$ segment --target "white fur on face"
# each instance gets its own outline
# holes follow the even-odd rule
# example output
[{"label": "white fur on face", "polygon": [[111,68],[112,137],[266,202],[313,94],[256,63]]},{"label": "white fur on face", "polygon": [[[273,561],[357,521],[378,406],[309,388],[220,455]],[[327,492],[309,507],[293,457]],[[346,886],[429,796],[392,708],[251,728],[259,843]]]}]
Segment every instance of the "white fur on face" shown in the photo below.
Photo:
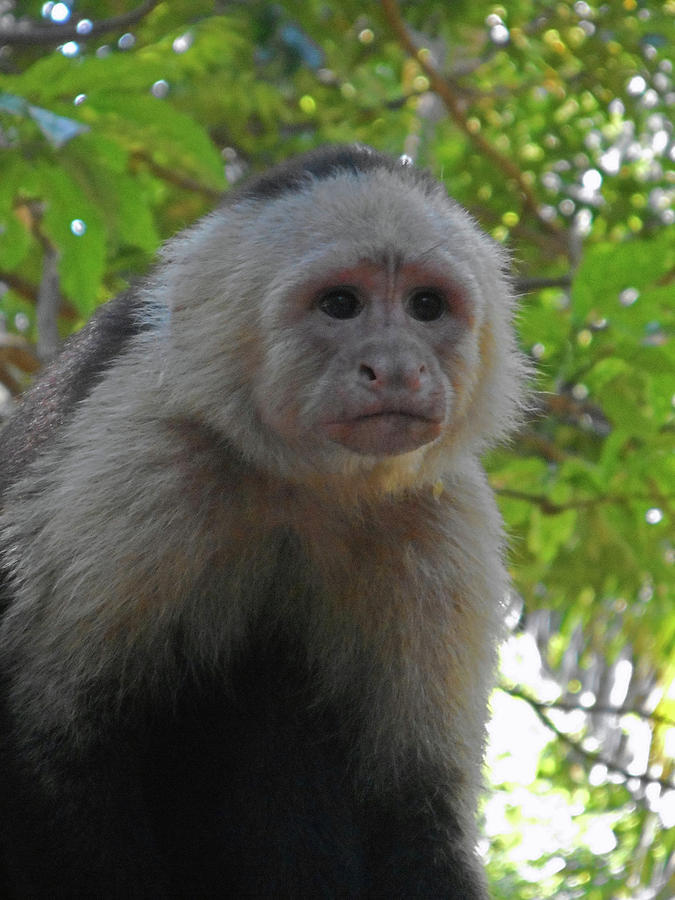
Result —
[{"label": "white fur on face", "polygon": [[479,450],[512,428],[516,420],[523,369],[509,326],[514,304],[504,274],[505,256],[442,191],[430,197],[414,184],[405,184],[393,173],[380,171],[367,175],[340,174],[329,180],[312,182],[301,192],[285,194],[270,201],[248,199],[213,214],[165,249],[168,264],[156,293],[171,307],[171,334],[166,347],[166,376],[175,386],[176,402],[198,412],[263,465],[278,465],[285,474],[299,474],[299,447],[308,447],[314,468],[322,457],[328,470],[352,471],[367,464],[319,443],[309,422],[289,457],[284,444],[264,426],[263,402],[287,404],[292,396],[296,411],[317,407],[316,384],[322,363],[300,347],[300,326],[289,319],[305,286],[325,272],[354,267],[366,260],[380,263],[395,254],[400,264],[416,264],[445,273],[465,295],[471,318],[471,330],[455,351],[455,367],[448,377],[460,380],[455,421],[442,441],[448,450]]}]

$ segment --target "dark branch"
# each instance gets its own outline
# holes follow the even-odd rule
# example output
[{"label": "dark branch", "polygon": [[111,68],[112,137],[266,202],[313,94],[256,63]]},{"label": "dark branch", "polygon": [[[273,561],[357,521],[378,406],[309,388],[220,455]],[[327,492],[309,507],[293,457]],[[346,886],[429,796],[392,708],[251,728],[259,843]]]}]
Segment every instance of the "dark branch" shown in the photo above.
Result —
[{"label": "dark branch", "polygon": [[39,288],[36,306],[37,350],[38,357],[42,363],[46,363],[56,355],[60,346],[58,327],[58,318],[61,301],[61,294],[58,267],[59,254],[55,247],[50,243],[45,242],[42,266],[42,276]]},{"label": "dark branch", "polygon": [[159,0],[145,0],[136,9],[118,16],[92,23],[91,29],[85,33],[78,33],[76,24],[50,24],[44,25],[39,23],[22,21],[14,24],[10,27],[0,25],[0,45],[56,45],[72,41],[82,42],[110,32],[125,29],[139,21],[143,18],[158,4]]},{"label": "dark branch", "polygon": [[572,285],[572,275],[563,275],[558,277],[545,278],[527,277],[516,277],[514,281],[515,290],[520,294],[525,294],[545,288],[555,287],[568,288]]},{"label": "dark branch", "polygon": [[169,168],[160,165],[153,160],[149,154],[140,151],[132,153],[131,162],[136,163],[140,162],[147,166],[153,174],[159,178],[184,190],[203,195],[209,202],[217,202],[223,198],[224,190],[215,188],[205,185],[190,177]]},{"label": "dark branch", "polygon": [[35,353],[34,349],[24,338],[17,335],[6,333],[0,333],[0,382],[14,395],[18,395],[24,387],[14,376],[15,369],[19,372],[33,374],[41,368],[41,364]]},{"label": "dark branch", "polygon": [[508,688],[501,685],[501,689],[512,696],[525,701],[531,705],[537,705],[541,710],[558,709],[568,712],[580,710],[585,713],[622,716],[627,715],[634,715],[645,720],[675,728],[675,720],[655,713],[631,707],[622,707],[600,704],[595,704],[589,707],[565,701],[542,702],[535,699],[527,693],[516,688]]},{"label": "dark branch", "polygon": [[[635,779],[647,784],[658,784],[666,790],[675,790],[675,784],[667,779],[651,776],[647,773],[637,774],[630,773],[626,768],[596,752],[586,750],[579,741],[575,740],[555,725],[547,714],[548,710],[555,708],[553,704],[543,703],[535,700],[523,692],[502,688],[508,693],[528,703],[542,723],[561,741],[574,752],[593,765],[602,765],[624,777],[627,781]],[[577,707],[589,714],[594,712],[593,707],[587,708]]]},{"label": "dark branch", "polygon": [[[602,495],[591,498],[582,498],[564,503],[555,503],[545,496],[508,488],[495,487],[495,491],[501,496],[524,501],[536,506],[546,515],[558,515],[566,511],[590,508],[602,504],[621,504],[639,501],[652,502],[658,499],[651,495],[638,493],[632,494]],[[672,499],[672,495],[665,495],[664,499]]]},{"label": "dark branch", "polygon": [[32,303],[36,303],[38,291],[37,287],[14,273],[0,270],[0,286],[3,284],[20,296]]}]

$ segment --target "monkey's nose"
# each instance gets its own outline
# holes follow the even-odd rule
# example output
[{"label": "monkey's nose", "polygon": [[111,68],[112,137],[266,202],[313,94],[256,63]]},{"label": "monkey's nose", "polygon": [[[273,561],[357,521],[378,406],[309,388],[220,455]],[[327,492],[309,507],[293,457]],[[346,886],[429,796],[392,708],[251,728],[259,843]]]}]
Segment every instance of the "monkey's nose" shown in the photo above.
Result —
[{"label": "monkey's nose", "polygon": [[359,367],[359,379],[366,386],[375,391],[388,389],[403,390],[414,392],[421,390],[426,372],[426,366],[422,364],[400,364],[386,363],[382,361],[378,364],[361,363]]}]

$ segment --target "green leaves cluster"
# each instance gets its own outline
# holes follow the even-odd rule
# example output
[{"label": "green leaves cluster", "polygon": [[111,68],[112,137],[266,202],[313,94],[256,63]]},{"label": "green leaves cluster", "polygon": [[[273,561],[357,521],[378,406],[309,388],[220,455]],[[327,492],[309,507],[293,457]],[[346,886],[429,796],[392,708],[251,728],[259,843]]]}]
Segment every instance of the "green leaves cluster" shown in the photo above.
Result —
[{"label": "green leaves cluster", "polygon": [[[503,508],[517,535],[515,567],[529,601],[573,610],[574,623],[586,623],[602,599],[625,602],[624,626],[629,626],[634,640],[665,658],[675,650],[675,623],[672,616],[672,486],[675,482],[672,423],[672,377],[675,367],[673,287],[668,282],[675,263],[675,243],[668,228],[651,237],[618,244],[603,241],[589,247],[576,274],[569,299],[552,290],[526,299],[521,326],[522,337],[538,358],[541,411],[555,413],[534,423],[525,441],[545,441],[550,454],[537,452],[515,462],[501,455],[496,483],[503,493]],[[647,608],[637,599],[646,591],[650,594]],[[603,635],[604,652],[611,651]],[[583,595],[588,602],[575,605]]]}]

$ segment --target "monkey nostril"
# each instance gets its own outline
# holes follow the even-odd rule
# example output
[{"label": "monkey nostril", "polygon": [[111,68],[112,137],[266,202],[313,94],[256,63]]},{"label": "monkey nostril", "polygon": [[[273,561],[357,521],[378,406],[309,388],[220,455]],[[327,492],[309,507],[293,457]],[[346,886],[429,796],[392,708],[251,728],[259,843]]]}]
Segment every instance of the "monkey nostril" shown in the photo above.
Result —
[{"label": "monkey nostril", "polygon": [[369,381],[377,381],[377,376],[374,370],[368,365],[362,364],[359,370],[360,375],[364,376]]}]

